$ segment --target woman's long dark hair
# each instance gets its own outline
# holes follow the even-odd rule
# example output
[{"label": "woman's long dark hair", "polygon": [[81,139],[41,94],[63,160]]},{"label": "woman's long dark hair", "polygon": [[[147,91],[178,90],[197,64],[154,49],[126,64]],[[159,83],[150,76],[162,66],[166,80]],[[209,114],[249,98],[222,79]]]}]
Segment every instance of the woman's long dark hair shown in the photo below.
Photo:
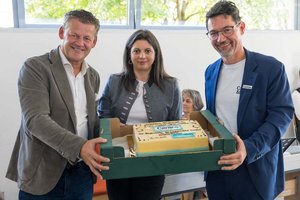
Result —
[{"label": "woman's long dark hair", "polygon": [[173,78],[165,72],[164,68],[162,52],[158,41],[156,37],[148,30],[138,30],[132,34],[129,38],[126,44],[123,56],[123,66],[122,79],[121,84],[129,91],[134,91],[135,89],[135,83],[136,79],[133,68],[133,65],[130,58],[131,50],[132,47],[134,43],[138,40],[146,40],[153,48],[155,52],[155,57],[150,74],[149,81],[154,82],[162,91],[164,88],[163,81],[161,80]]}]

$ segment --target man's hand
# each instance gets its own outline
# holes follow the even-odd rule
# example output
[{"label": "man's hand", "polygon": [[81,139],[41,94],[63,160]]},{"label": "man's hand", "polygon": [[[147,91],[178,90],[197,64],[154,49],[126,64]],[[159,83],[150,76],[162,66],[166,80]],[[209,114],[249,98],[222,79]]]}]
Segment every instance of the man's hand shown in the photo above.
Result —
[{"label": "man's hand", "polygon": [[243,140],[236,134],[234,134],[234,137],[237,143],[237,151],[234,153],[227,155],[221,156],[219,161],[218,162],[219,165],[225,165],[227,166],[222,166],[221,170],[233,170],[239,167],[244,161],[247,155],[246,149]]},{"label": "man's hand", "polygon": [[102,177],[100,173],[101,170],[109,170],[109,167],[107,166],[102,165],[103,162],[110,162],[109,158],[104,157],[100,155],[100,154],[96,152],[96,145],[100,143],[104,143],[108,141],[107,140],[103,138],[99,137],[99,138],[92,139],[87,141],[82,147],[80,151],[80,156],[83,161],[88,165],[91,170],[97,177],[102,179]]}]

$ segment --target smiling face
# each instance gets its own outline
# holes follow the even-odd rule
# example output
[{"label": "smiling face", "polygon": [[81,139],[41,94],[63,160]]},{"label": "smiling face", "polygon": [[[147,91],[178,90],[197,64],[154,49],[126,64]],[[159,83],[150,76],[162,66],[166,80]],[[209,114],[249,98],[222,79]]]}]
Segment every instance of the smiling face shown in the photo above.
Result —
[{"label": "smiling face", "polygon": [[97,41],[96,30],[95,26],[92,24],[86,24],[82,23],[77,19],[74,18],[69,20],[67,27],[61,27],[59,30],[59,36],[62,41],[61,47],[62,51],[68,60],[72,65],[74,67],[81,67],[81,65],[83,61],[89,53],[90,53],[91,49],[95,47]]},{"label": "smiling face", "polygon": [[150,72],[152,68],[152,64],[154,63],[155,57],[155,51],[152,45],[146,40],[138,40],[134,42],[130,51],[130,58],[133,65],[133,70],[134,68],[135,73],[150,73]]},{"label": "smiling face", "polygon": [[[231,16],[225,15],[218,15],[216,16],[208,19],[207,27],[209,32],[215,31],[218,32],[218,37],[214,40],[210,40],[212,45],[218,52],[222,57],[223,60],[225,64],[233,64],[238,62],[243,59],[244,59],[245,56],[241,38],[244,33],[245,29],[245,23],[243,22],[239,22],[241,23],[237,26]],[[225,27],[235,27],[233,28],[233,32],[230,36],[226,36],[221,32],[218,31],[222,31],[227,28]]]}]

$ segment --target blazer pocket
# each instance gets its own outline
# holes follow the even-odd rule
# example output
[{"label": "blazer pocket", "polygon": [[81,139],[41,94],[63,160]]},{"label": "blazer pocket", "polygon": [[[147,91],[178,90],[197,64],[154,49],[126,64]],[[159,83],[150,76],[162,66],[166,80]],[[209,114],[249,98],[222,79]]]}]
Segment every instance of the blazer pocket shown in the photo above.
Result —
[{"label": "blazer pocket", "polygon": [[265,107],[257,106],[256,107],[256,111],[261,112],[266,112],[266,108]]},{"label": "blazer pocket", "polygon": [[41,161],[44,150],[45,147],[43,143],[34,140],[36,140],[37,139],[32,139],[25,134],[23,135],[25,135],[24,139],[21,144],[19,153],[18,168],[18,172],[19,176],[22,181],[27,181],[31,179],[33,177],[37,170]]}]

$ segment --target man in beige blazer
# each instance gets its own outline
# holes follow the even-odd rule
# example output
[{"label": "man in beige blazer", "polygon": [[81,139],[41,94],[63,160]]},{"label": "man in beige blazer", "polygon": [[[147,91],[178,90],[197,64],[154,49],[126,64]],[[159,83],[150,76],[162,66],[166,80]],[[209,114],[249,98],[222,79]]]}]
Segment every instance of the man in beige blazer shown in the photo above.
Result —
[{"label": "man in beige blazer", "polygon": [[103,162],[109,162],[108,158],[103,157],[96,153],[95,146],[100,143],[107,142],[99,136],[99,122],[96,109],[100,82],[99,74],[90,66],[84,60],[91,50],[96,44],[98,31],[100,27],[99,20],[94,17],[92,13],[82,10],[74,10],[65,14],[64,23],[59,30],[59,34],[62,44],[57,48],[43,55],[30,58],[26,60],[20,71],[18,83],[18,87],[22,116],[21,125],[13,151],[6,177],[17,182],[20,189],[19,198],[23,200],[32,199],[73,199],[91,199],[93,191],[93,182],[95,175],[101,178],[100,171],[109,169],[102,165]]}]

